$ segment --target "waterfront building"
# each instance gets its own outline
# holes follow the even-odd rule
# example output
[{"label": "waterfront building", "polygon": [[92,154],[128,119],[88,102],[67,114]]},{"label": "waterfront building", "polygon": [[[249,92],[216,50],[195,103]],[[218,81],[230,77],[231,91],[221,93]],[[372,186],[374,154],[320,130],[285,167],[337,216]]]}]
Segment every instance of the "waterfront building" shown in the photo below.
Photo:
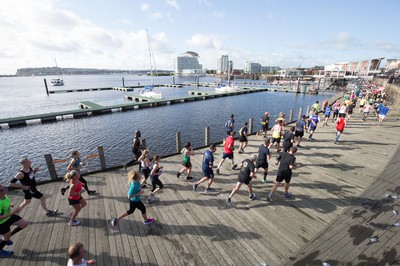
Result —
[{"label": "waterfront building", "polygon": [[261,66],[260,71],[262,73],[266,73],[271,74],[275,72],[279,72],[278,71],[280,68],[277,66]]},{"label": "waterfront building", "polygon": [[196,53],[192,51],[188,51],[176,57],[174,61],[174,69],[175,75],[180,76],[204,76],[206,73],[206,69],[203,69],[202,65],[199,62],[199,55]]},{"label": "waterfront building", "polygon": [[229,61],[229,59],[228,55],[222,55],[221,57],[217,58],[217,74],[227,74],[231,72],[232,72],[233,62],[231,61]]},{"label": "waterfront building", "polygon": [[333,64],[325,66],[323,70],[319,71],[319,75],[327,77],[333,77],[338,78],[336,77],[357,76],[372,76],[381,72],[379,68],[381,61],[385,58],[377,58],[368,60],[349,62],[340,62]]},{"label": "waterfront building", "polygon": [[290,68],[286,68],[288,69],[281,69],[277,71],[277,76],[281,77],[282,78],[297,78],[303,76],[305,74],[304,71],[296,69]]},{"label": "waterfront building", "polygon": [[261,65],[259,63],[247,62],[246,61],[244,68],[244,73],[249,74],[253,74],[260,73],[261,71]]},{"label": "waterfront building", "polygon": [[388,73],[399,74],[400,72],[400,59],[387,59],[386,58],[387,62],[385,66],[385,72]]}]

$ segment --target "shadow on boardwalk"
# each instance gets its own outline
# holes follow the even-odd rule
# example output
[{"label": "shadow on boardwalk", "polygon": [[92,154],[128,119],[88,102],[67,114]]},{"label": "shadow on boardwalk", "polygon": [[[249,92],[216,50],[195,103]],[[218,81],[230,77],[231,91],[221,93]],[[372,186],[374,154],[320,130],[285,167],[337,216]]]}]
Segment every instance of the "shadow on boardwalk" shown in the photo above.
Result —
[{"label": "shadow on boardwalk", "polygon": [[[310,142],[304,140],[296,155],[299,166],[294,172],[291,187],[294,197],[288,200],[282,196],[283,188],[279,188],[271,203],[264,200],[273,183],[262,183],[259,179],[263,174],[261,170],[253,183],[257,199],[250,202],[245,186],[233,197],[231,207],[226,206],[225,199],[236,184],[238,171],[230,169],[230,162],[225,162],[221,170],[222,175],[215,175],[214,193],[204,193],[204,184],[200,185],[196,193],[192,189],[193,182],[176,178],[176,172],[182,168],[180,155],[160,160],[165,170],[160,178],[166,187],[153,204],[146,204],[147,213],[158,220],[150,226],[144,225],[139,210],[120,221],[117,227],[110,226],[110,219],[128,208],[127,189],[127,171],[120,169],[86,176],[90,186],[99,191],[97,195],[83,195],[89,204],[78,216],[82,226],[72,227],[67,226],[69,208],[66,197],[58,193],[64,183],[59,182],[42,185],[38,189],[47,196],[49,208],[59,208],[60,214],[55,217],[46,217],[36,199],[20,213],[31,225],[13,237],[14,245],[6,248],[14,250],[15,256],[1,261],[6,265],[66,265],[66,247],[77,241],[83,242],[89,253],[86,258],[96,258],[98,265],[258,265],[265,262],[269,265],[321,265],[323,260],[333,265],[350,265],[395,263],[399,257],[399,229],[393,226],[399,217],[392,213],[393,209],[399,210],[399,200],[389,195],[400,195],[398,169],[399,145],[400,133],[397,119],[388,119],[382,127],[371,119],[364,124],[357,113],[350,121],[337,145],[332,143],[335,133],[334,125],[316,129],[315,141]],[[263,137],[251,135],[245,154],[235,154],[235,162],[239,163],[253,153],[263,141]],[[203,148],[192,157],[193,175],[196,181],[202,177],[201,166]],[[10,191],[9,196],[18,205],[23,200],[22,191]],[[276,152],[272,150],[273,157],[269,167],[269,179],[275,179],[277,168],[273,163]],[[222,148],[218,147],[215,157],[217,163],[220,159]],[[150,190],[146,188],[141,200],[145,201]],[[397,110],[392,110],[389,116],[398,116]],[[370,244],[371,237],[376,237],[378,242]]]}]

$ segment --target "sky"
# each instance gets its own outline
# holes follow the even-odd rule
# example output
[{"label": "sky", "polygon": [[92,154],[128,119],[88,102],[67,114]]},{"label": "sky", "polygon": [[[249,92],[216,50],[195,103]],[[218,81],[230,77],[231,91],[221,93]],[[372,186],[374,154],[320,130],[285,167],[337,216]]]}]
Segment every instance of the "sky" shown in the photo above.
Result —
[{"label": "sky", "polygon": [[400,1],[396,0],[373,1],[369,0],[337,0],[333,1],[311,0],[168,0],[10,0],[0,0],[0,74],[15,74],[18,68],[31,67],[55,67],[55,58],[59,67],[140,70],[150,68],[146,29],[149,35],[157,70],[173,70],[173,61],[175,57],[187,51],[193,51],[199,54],[199,61],[206,69],[216,69],[217,58],[223,55],[228,55],[235,69],[243,69],[245,62],[255,62],[265,66],[294,67],[324,66],[338,62],[356,61],[384,57],[388,59],[400,58],[400,34],[398,33]]}]

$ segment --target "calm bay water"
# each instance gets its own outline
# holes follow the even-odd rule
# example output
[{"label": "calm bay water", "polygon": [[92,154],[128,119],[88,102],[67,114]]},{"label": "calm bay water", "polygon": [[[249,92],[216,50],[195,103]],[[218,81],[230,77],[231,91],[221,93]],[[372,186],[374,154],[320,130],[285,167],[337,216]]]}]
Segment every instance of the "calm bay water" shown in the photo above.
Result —
[{"label": "calm bay water", "polygon": [[[269,92],[261,92],[160,107],[116,113],[79,119],[68,119],[48,124],[33,123],[25,127],[0,129],[0,147],[2,151],[0,158],[2,165],[0,169],[0,182],[7,183],[19,169],[19,157],[30,156],[34,166],[39,165],[42,171],[36,175],[38,180],[49,178],[43,154],[52,154],[54,159],[69,159],[69,154],[72,149],[79,149],[81,157],[97,153],[97,147],[101,145],[105,149],[107,166],[121,165],[132,158],[130,147],[134,131],[140,129],[151,153],[168,154],[175,152],[175,132],[181,132],[182,144],[190,140],[195,147],[204,146],[204,128],[211,127],[211,141],[220,141],[226,136],[224,125],[230,114],[234,112],[237,129],[250,118],[254,118],[255,130],[260,129],[259,119],[265,111],[270,112],[272,122],[281,111],[288,113],[290,109],[295,109],[294,117],[297,117],[299,108],[312,104],[317,100],[322,101],[331,97],[333,93],[321,93],[317,95],[307,95],[291,93]],[[116,91],[104,91],[67,93],[46,95],[43,78],[50,82],[52,77],[21,77],[17,78],[0,78],[0,118],[76,109],[80,101],[91,101],[101,105],[119,104],[127,102],[124,98],[126,92]],[[71,89],[122,86],[122,75],[94,75],[92,76],[64,76],[65,86],[57,88],[49,86],[49,89]],[[189,90],[197,90],[212,91],[212,88],[182,87],[184,88],[157,88],[168,98],[187,96]],[[145,76],[124,76],[126,85],[151,84],[150,78]],[[84,171],[100,169],[98,159],[88,159]],[[55,164],[59,175],[65,174],[66,163]],[[156,81],[162,84],[172,83],[172,77],[161,77]],[[193,82],[194,78],[177,79],[175,83]],[[211,78],[202,77],[199,81],[219,81]]]}]

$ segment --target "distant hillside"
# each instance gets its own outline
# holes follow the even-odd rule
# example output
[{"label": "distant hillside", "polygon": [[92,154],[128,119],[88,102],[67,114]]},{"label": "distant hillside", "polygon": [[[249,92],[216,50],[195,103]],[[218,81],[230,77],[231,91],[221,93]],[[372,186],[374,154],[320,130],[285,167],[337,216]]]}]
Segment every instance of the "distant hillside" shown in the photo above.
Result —
[{"label": "distant hillside", "polygon": [[[127,74],[125,75],[131,74],[135,75],[136,74],[148,74],[149,70],[124,70],[102,69],[80,68],[68,68],[46,67],[39,68],[22,68],[17,70],[16,76],[43,76],[58,75],[61,73],[64,75],[83,75],[106,74]],[[168,71],[160,70],[157,72],[161,75],[162,74],[170,74],[174,71]]]}]

